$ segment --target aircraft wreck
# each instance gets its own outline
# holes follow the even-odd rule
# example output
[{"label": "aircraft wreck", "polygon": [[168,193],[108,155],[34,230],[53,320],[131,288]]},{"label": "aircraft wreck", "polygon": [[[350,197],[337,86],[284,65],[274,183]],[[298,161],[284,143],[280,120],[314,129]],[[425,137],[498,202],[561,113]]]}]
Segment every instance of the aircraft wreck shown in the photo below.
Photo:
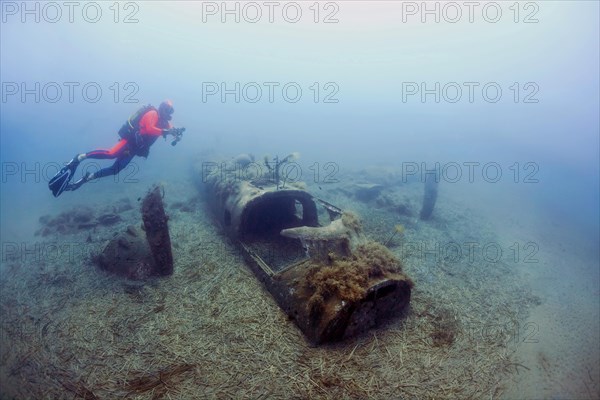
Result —
[{"label": "aircraft wreck", "polygon": [[[413,282],[402,272],[401,263],[385,246],[367,239],[362,230],[358,217],[310,194],[301,182],[290,183],[281,175],[282,168],[291,156],[273,162],[255,163],[253,158],[241,157],[221,163],[211,162],[198,163],[195,169],[210,208],[221,227],[238,246],[251,270],[288,316],[293,320],[311,342],[316,344],[344,339],[378,325],[382,321],[396,315],[409,305]],[[237,170],[245,173],[231,173]]]}]

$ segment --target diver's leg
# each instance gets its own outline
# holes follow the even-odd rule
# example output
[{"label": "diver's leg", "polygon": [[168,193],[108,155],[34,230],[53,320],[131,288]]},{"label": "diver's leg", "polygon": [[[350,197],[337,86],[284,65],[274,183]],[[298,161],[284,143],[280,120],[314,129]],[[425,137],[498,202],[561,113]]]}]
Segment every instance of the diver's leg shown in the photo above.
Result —
[{"label": "diver's leg", "polygon": [[133,159],[134,155],[125,155],[117,159],[112,166],[102,169],[92,174],[90,179],[94,179],[118,174],[122,170],[129,164],[132,159]]},{"label": "diver's leg", "polygon": [[77,181],[69,185],[66,190],[70,190],[71,191],[76,190],[80,187],[85,183],[91,180],[107,176],[116,175],[130,163],[134,156],[127,154],[127,155],[119,157],[110,167],[104,168],[94,173],[87,172],[85,176],[81,178]]},{"label": "diver's leg", "polygon": [[111,149],[107,150],[100,149],[91,151],[87,153],[78,155],[77,157],[79,161],[87,158],[96,159],[112,159],[120,157],[125,150],[127,143],[126,139],[122,139],[114,146]]},{"label": "diver's leg", "polygon": [[90,152],[78,154],[71,160],[67,164],[63,169],[69,169],[72,176],[80,163],[87,158],[98,159],[112,159],[117,158],[123,154],[126,148],[127,140],[122,139],[114,146],[108,150],[94,150]]}]

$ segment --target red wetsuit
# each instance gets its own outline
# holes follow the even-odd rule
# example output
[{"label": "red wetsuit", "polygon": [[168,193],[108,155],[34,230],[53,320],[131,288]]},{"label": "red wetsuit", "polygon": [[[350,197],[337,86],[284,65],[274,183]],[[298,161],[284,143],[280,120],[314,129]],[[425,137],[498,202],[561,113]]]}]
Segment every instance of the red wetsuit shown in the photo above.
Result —
[{"label": "red wetsuit", "polygon": [[144,114],[140,120],[139,125],[139,140],[135,143],[131,143],[126,139],[122,139],[114,146],[108,150],[96,150],[86,153],[86,158],[101,159],[117,159],[113,165],[98,171],[94,174],[95,178],[116,174],[128,165],[132,158],[136,155],[147,157],[150,146],[163,134],[163,130],[173,127],[168,121],[160,121],[157,110],[153,109]]}]

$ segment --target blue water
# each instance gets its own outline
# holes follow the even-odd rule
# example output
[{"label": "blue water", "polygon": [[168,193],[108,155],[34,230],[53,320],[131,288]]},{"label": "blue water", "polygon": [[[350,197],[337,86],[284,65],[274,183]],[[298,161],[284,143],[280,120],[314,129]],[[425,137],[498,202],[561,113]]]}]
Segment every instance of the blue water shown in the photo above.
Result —
[{"label": "blue water", "polygon": [[[253,24],[251,10],[238,5],[240,23],[217,4],[217,12],[204,3],[165,5],[143,2],[116,13],[108,4],[99,6],[102,12],[96,23],[95,7],[74,10],[71,24],[67,8],[62,7],[59,21],[54,8],[32,3],[29,15],[17,3],[5,6],[2,28],[2,99],[3,221],[10,222],[10,207],[31,194],[31,205],[59,201],[49,197],[43,183],[51,172],[21,174],[38,163],[65,162],[76,153],[114,145],[119,126],[140,105],[172,98],[176,107],[174,123],[188,127],[184,143],[174,149],[157,142],[147,167],[168,170],[171,159],[191,155],[207,148],[229,152],[281,153],[295,149],[311,160],[330,161],[351,167],[412,161],[500,162],[505,169],[516,163],[537,162],[540,180],[533,194],[540,207],[576,219],[597,235],[598,207],[598,6],[595,2],[553,3],[521,11],[515,24],[516,12],[504,4],[500,21],[490,24],[476,11],[470,24],[466,13],[457,23],[449,23],[452,10],[440,11],[440,24],[425,14],[426,22],[399,3],[346,3],[320,12],[318,23],[314,23],[315,12],[304,3],[302,18],[296,24],[285,21],[282,12],[273,11],[273,23],[268,22],[268,9],[262,9],[262,19]],[[420,94],[408,94],[413,84],[435,92],[435,83],[440,82],[439,104],[431,91],[422,103]],[[485,99],[480,89],[487,83],[494,83],[488,97],[493,98],[497,86],[503,93],[496,104]],[[454,104],[456,84],[462,89],[462,97]],[[331,12],[338,23],[321,22]],[[473,103],[466,82],[474,82]],[[303,91],[298,101],[294,101],[297,86]],[[231,91],[222,100],[222,89]]]}]

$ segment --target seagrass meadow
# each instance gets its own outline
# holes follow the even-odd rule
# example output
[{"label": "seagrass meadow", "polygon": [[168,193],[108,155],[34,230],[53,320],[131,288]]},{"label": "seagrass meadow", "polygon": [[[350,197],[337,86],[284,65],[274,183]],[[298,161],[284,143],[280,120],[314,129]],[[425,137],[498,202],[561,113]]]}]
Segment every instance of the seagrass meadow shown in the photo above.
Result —
[{"label": "seagrass meadow", "polygon": [[[219,230],[194,186],[184,181],[164,186],[175,264],[173,276],[145,281],[130,281],[101,272],[91,261],[94,252],[118,230],[139,222],[139,207],[134,194],[119,201],[94,207],[96,213],[115,213],[119,218],[91,229],[60,232],[50,229],[37,236],[40,246],[85,242],[86,253],[80,257],[7,258],[1,267],[1,310],[0,397],[8,399],[32,398],[73,399],[173,399],[218,398],[417,399],[500,398],[514,379],[531,368],[515,359],[516,346],[523,341],[523,325],[529,313],[540,301],[520,278],[516,264],[501,260],[493,263],[430,250],[439,242],[500,241],[487,218],[448,198],[440,201],[430,222],[417,221],[423,185],[411,184],[385,189],[377,203],[360,201],[348,189],[334,185],[321,189],[321,196],[358,215],[368,238],[386,243],[415,283],[409,308],[397,317],[352,339],[318,346],[311,345],[251,273],[232,241]],[[58,216],[41,218],[47,224]],[[400,223],[404,229],[394,236]]]}]

